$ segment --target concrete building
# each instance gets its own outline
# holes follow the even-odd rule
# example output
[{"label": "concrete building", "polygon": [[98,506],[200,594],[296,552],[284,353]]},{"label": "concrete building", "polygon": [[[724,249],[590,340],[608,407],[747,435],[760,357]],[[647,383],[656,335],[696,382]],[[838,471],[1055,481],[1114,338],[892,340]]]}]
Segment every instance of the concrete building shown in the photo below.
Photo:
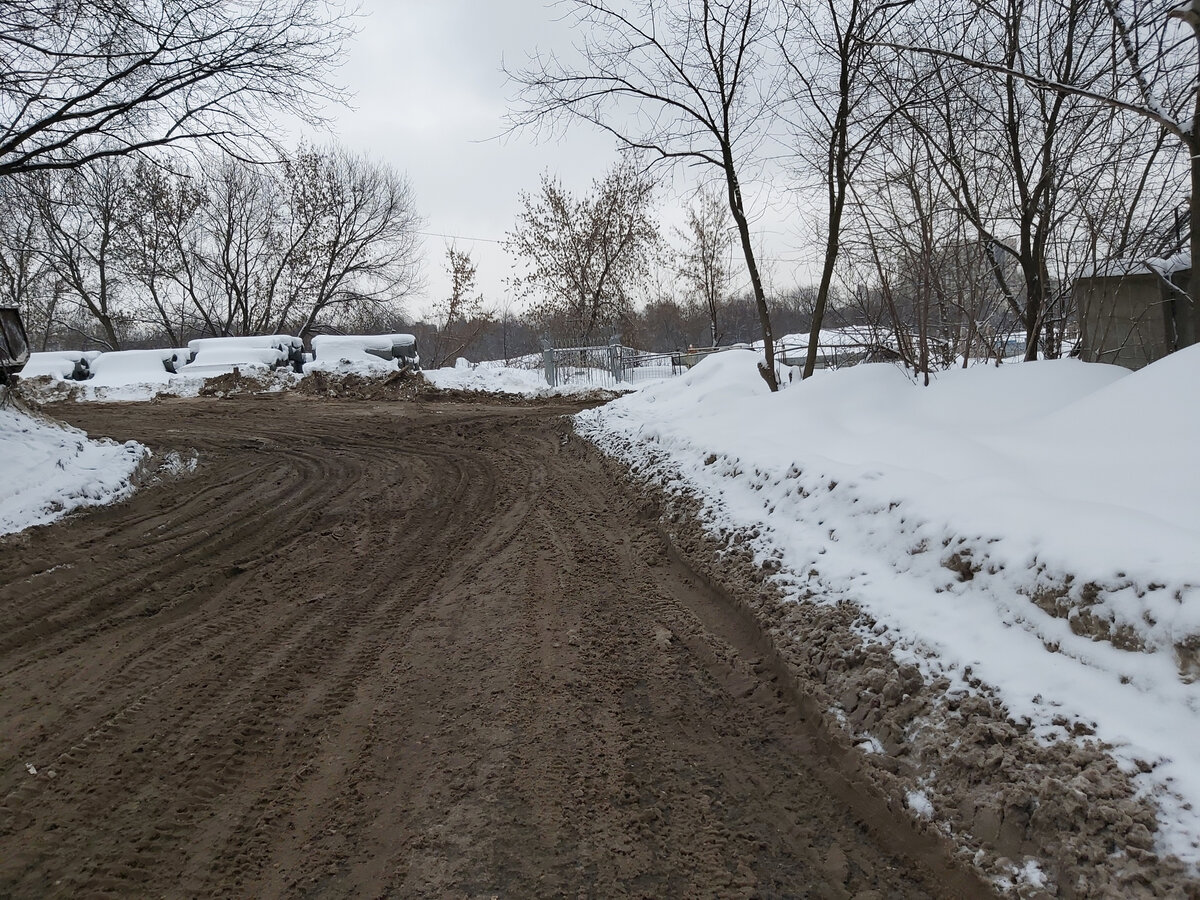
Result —
[{"label": "concrete building", "polygon": [[1132,265],[1120,272],[1113,267],[1075,281],[1075,297],[1079,316],[1081,358],[1086,361],[1103,362],[1138,369],[1180,348],[1196,342],[1196,319],[1187,296],[1190,268],[1181,266],[1179,258]]}]

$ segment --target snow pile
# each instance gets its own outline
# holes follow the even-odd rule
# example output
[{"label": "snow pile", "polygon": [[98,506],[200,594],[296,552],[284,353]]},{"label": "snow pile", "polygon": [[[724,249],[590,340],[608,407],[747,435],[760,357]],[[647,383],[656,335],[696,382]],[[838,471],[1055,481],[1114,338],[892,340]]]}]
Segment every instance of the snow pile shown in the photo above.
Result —
[{"label": "snow pile", "polygon": [[188,347],[192,355],[190,362],[177,370],[181,375],[206,378],[230,374],[235,368],[241,371],[263,371],[286,366],[290,361],[299,359],[303,349],[303,343],[299,338],[289,335],[262,335],[256,336],[205,338],[190,341]]},{"label": "snow pile", "polygon": [[607,385],[600,379],[595,383],[585,379],[570,381],[553,388],[548,385],[542,370],[491,365],[481,365],[475,368],[469,368],[456,366],[424,371],[424,376],[434,386],[441,389],[475,392],[512,394],[527,397],[569,396],[593,393],[598,390],[613,391],[627,391],[633,389],[629,384]]},{"label": "snow pile", "polygon": [[[300,339],[289,335],[260,336],[198,339],[189,342],[188,348],[79,353],[75,352],[36,354],[36,365],[22,371],[23,391],[41,402],[69,400],[124,402],[149,401],[162,394],[184,397],[199,396],[207,379],[229,376],[236,369],[254,383],[256,390],[282,390],[294,381],[289,364],[299,359],[303,348]],[[71,380],[79,357],[89,363],[91,377],[84,381]]]},{"label": "snow pile", "polygon": [[[263,336],[197,339],[190,342],[187,350],[147,350],[85,355],[92,360],[95,377],[79,382],[71,380],[79,353],[37,354],[44,359],[26,373],[24,390],[41,403],[68,400],[133,402],[151,400],[163,393],[188,398],[211,392],[205,386],[206,379],[227,379],[235,368],[257,385],[256,390],[284,390],[302,383],[284,368],[302,358],[301,340],[287,335]],[[461,359],[452,367],[423,373],[434,387],[450,390],[514,395],[528,398],[589,395],[597,391],[618,392],[633,390],[640,385],[613,384],[608,371],[563,366],[559,374],[564,381],[557,389],[547,386],[540,364],[541,354],[531,354],[511,366],[496,361],[473,365]],[[313,338],[313,359],[303,364],[304,376],[318,374],[382,381],[410,364],[419,364],[414,335],[409,334],[320,335]],[[230,383],[230,390],[244,389],[246,385]]]},{"label": "snow pile", "polygon": [[198,354],[207,350],[258,349],[283,351],[280,359],[286,359],[289,351],[303,349],[303,343],[299,337],[284,334],[282,335],[260,335],[200,338],[189,341],[188,347],[191,352]]},{"label": "snow pile", "polygon": [[578,430],[671,490],[686,490],[702,498],[706,525],[719,536],[748,540],[757,560],[789,597],[821,603],[856,602],[879,624],[865,638],[885,641],[897,657],[958,686],[982,682],[996,689],[1014,719],[1027,718],[1040,741],[1069,740],[1073,722],[1112,745],[1116,760],[1160,806],[1159,850],[1200,864],[1200,581],[1200,419],[1190,413],[1200,372],[1200,348],[1195,346],[1132,374],[1115,367],[1064,360],[946,371],[928,389],[914,385],[898,367],[872,364],[823,374],[773,395],[756,372],[757,353],[733,351],[712,356],[682,377],[578,415]]},{"label": "snow pile", "polygon": [[92,377],[85,381],[60,380],[56,378],[46,385],[31,384],[27,373],[22,373],[25,391],[34,395],[41,403],[64,399],[118,402],[146,401],[164,392],[195,396],[203,382],[199,378],[187,379],[174,374],[175,369],[184,365],[190,356],[188,349],[156,349],[121,351],[96,354],[89,364]]},{"label": "snow pile", "polygon": [[4,476],[0,481],[0,534],[12,533],[32,526],[50,523],[77,508],[114,502],[132,493],[132,476],[150,452],[143,446],[131,441],[122,445],[109,440],[95,441],[79,430],[31,416],[12,408],[1,408],[0,413],[0,456],[4,461]]},{"label": "snow pile", "polygon": [[214,346],[197,352],[192,362],[182,366],[178,371],[180,375],[206,378],[231,373],[236,367],[240,371],[267,371],[286,364],[288,360],[287,352],[279,348],[271,348],[224,346]]},{"label": "snow pile", "polygon": [[[22,393],[40,402],[79,401],[132,402],[150,400],[162,393],[196,397],[204,382],[203,377],[185,377],[175,374],[176,370],[184,367],[191,354],[189,349],[155,349],[122,351],[103,353],[64,353],[46,354],[48,361],[32,370],[28,367],[21,373]],[[71,379],[75,357],[80,357],[89,363],[90,378],[81,382]]]}]

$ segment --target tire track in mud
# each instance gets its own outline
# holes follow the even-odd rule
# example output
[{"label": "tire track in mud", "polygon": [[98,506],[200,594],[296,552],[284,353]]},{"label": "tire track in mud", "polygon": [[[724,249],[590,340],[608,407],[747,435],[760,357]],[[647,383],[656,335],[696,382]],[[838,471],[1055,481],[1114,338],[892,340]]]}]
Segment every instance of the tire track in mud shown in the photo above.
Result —
[{"label": "tire track in mud", "polygon": [[0,614],[14,625],[0,639],[0,894],[7,896],[154,895],[639,896],[977,896],[975,883],[936,855],[900,816],[883,824],[900,835],[882,846],[864,818],[815,773],[803,717],[746,637],[707,605],[722,602],[693,579],[593,452],[572,437],[558,410],[454,404],[342,403],[276,398],[63,408],[58,413],[92,432],[201,454],[195,474],[147,487],[128,502],[0,542]]}]

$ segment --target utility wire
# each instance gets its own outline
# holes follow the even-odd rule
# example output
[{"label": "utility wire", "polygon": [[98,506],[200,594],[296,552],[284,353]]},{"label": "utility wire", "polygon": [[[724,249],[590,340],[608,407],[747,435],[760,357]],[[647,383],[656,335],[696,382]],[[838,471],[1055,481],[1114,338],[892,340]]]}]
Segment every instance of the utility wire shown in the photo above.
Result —
[{"label": "utility wire", "polygon": [[417,234],[424,236],[437,237],[450,240],[474,242],[484,242],[498,244],[503,242],[501,240],[495,239],[482,238],[422,231],[418,231]]}]

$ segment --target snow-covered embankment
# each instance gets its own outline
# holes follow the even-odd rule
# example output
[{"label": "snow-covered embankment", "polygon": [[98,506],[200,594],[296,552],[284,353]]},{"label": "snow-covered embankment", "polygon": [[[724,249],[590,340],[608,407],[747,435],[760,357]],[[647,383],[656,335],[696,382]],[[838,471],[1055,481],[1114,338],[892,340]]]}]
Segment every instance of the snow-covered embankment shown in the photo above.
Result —
[{"label": "snow-covered embankment", "polygon": [[[676,382],[653,387],[576,417],[579,431],[668,490],[700,498],[702,521],[722,546],[749,551],[787,602],[825,607],[848,601],[864,612],[857,630],[866,643],[884,647],[898,664],[916,667],[938,694],[925,713],[950,710],[963,725],[962,698],[984,694],[995,699],[1018,729],[993,754],[984,745],[977,767],[1003,779],[1030,763],[1020,741],[1062,749],[1063,766],[1029,776],[1043,782],[990,812],[953,785],[938,782],[954,750],[922,752],[920,730],[945,724],[915,715],[900,732],[873,734],[871,723],[887,717],[853,715],[864,695],[850,689],[829,710],[866,752],[903,754],[916,775],[907,805],[943,830],[992,831],[992,869],[1034,886],[1042,879],[1035,827],[1073,796],[1085,805],[1107,802],[1106,788],[1064,782],[1079,746],[1111,755],[1141,802],[1148,797],[1157,812],[1157,833],[1143,835],[1119,806],[1096,829],[1127,830],[1113,837],[1123,853],[1174,855],[1195,873],[1200,858],[1200,599],[1200,420],[1190,412],[1200,374],[1200,346],[1174,355],[1138,373],[1068,360],[949,371],[928,388],[915,385],[896,367],[876,364],[823,374],[772,396],[755,370],[756,355],[734,351],[713,357]],[[1021,823],[1006,852],[1028,854],[1026,863],[1003,858],[1005,826]],[[792,629],[775,637],[801,643],[815,637]],[[989,837],[958,835],[974,846],[988,846]]]}]

